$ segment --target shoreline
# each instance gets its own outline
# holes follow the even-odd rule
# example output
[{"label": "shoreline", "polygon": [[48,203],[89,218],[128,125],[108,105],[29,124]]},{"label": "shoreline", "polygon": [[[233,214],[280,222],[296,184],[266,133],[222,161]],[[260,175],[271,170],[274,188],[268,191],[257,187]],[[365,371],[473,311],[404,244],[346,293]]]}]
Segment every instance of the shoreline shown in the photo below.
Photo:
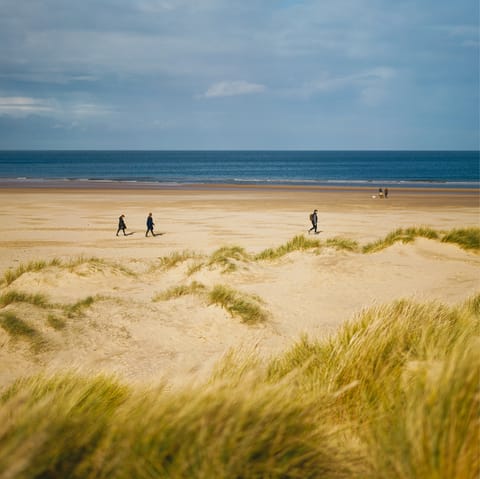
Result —
[{"label": "shoreline", "polygon": [[119,181],[111,180],[68,180],[64,179],[58,180],[53,179],[49,180],[40,179],[36,180],[0,179],[0,191],[4,189],[13,190],[35,190],[58,191],[91,190],[95,191],[108,190],[126,190],[133,191],[138,190],[143,192],[174,191],[182,192],[187,191],[254,191],[259,192],[263,191],[270,192],[280,191],[331,192],[366,192],[372,194],[376,194],[379,188],[388,188],[389,192],[402,193],[420,193],[427,194],[432,193],[476,195],[480,197],[480,187],[467,186],[463,187],[453,186],[442,186],[438,183],[425,183],[401,185],[385,182],[385,187],[380,183],[374,182],[370,185],[363,185],[293,184],[267,184],[263,183],[251,184],[216,183],[165,183],[131,180]]}]

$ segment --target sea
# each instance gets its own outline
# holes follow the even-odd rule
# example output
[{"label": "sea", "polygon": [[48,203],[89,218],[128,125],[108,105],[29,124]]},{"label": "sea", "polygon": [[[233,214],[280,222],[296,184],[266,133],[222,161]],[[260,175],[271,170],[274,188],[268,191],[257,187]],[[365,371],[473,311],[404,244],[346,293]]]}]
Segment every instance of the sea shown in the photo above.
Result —
[{"label": "sea", "polygon": [[480,151],[281,151],[277,150],[271,151],[204,151],[140,151],[136,150],[122,151],[57,150],[43,151],[0,151],[0,181],[37,185],[46,182],[98,182],[139,183],[160,185],[172,187],[193,184],[256,185],[307,185],[354,187],[388,187],[401,186],[405,187],[480,188]]}]

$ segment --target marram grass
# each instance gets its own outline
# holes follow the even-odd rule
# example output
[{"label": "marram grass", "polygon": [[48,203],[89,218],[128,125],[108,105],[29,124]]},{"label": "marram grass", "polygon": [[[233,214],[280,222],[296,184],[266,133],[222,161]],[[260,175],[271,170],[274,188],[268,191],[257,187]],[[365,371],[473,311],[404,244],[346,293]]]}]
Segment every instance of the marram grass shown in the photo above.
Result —
[{"label": "marram grass", "polygon": [[48,301],[45,295],[39,294],[31,294],[14,290],[10,290],[0,295],[0,307],[4,307],[10,304],[15,303],[26,303],[34,305],[40,307],[47,307],[51,306]]},{"label": "marram grass", "polygon": [[196,281],[194,281],[187,285],[182,284],[182,285],[172,287],[166,290],[155,295],[152,300],[155,301],[167,301],[171,299],[178,298],[187,295],[204,293],[206,289],[205,285]]},{"label": "marram grass", "polygon": [[[159,260],[160,267],[163,269],[169,269],[173,268],[182,263],[191,259],[197,259],[201,256],[190,250],[184,250],[180,252],[175,251],[166,256],[160,257]],[[156,270],[156,267],[153,267],[152,270]]]},{"label": "marram grass", "polygon": [[454,229],[445,234],[442,238],[442,242],[453,243],[458,245],[462,248],[468,250],[480,250],[480,228],[475,228],[466,228]]},{"label": "marram grass", "polygon": [[38,272],[53,267],[62,268],[71,272],[75,270],[79,265],[88,264],[98,269],[109,267],[118,270],[127,275],[134,276],[136,274],[120,264],[114,263],[110,263],[102,259],[94,257],[87,258],[83,256],[79,256],[66,261],[56,258],[49,261],[42,260],[32,261],[26,264],[20,264],[16,269],[10,269],[5,272],[0,280],[0,284],[8,286],[10,285],[24,274],[31,272]]},{"label": "marram grass", "polygon": [[0,394],[0,470],[5,478],[185,478],[295,478],[404,479],[409,478],[476,479],[480,472],[479,454],[480,299],[479,294],[454,308],[436,302],[420,303],[405,300],[365,310],[343,326],[335,336],[323,341],[311,341],[305,336],[287,352],[272,360],[229,353],[204,384],[169,390],[163,387],[144,389],[140,385],[124,386],[117,380],[102,376],[86,378],[74,374],[27,378],[18,381]]},{"label": "marram grass", "polygon": [[220,265],[223,269],[223,272],[231,272],[236,270],[239,262],[246,262],[251,258],[242,247],[236,246],[226,246],[218,249],[212,253],[207,264],[210,266]]},{"label": "marram grass", "polygon": [[388,247],[399,241],[406,243],[413,242],[416,237],[422,237],[430,239],[439,239],[439,233],[435,230],[428,227],[421,226],[419,227],[399,228],[390,233],[384,238],[367,244],[363,246],[362,251],[365,253],[371,253],[379,251]]},{"label": "marram grass", "polygon": [[255,260],[272,260],[277,259],[291,252],[296,251],[302,251],[314,248],[317,248],[321,246],[320,240],[316,239],[309,239],[302,235],[298,235],[288,242],[287,243],[276,248],[269,248],[255,255]]},{"label": "marram grass", "polygon": [[258,296],[244,293],[223,285],[216,285],[209,291],[208,296],[209,304],[214,304],[222,307],[230,313],[234,317],[239,317],[243,323],[252,324],[263,322],[268,319],[268,315],[261,305],[261,300]]},{"label": "marram grass", "polygon": [[0,326],[13,338],[26,338],[32,340],[34,340],[39,337],[39,332],[32,326],[24,320],[20,318],[12,312],[0,312]]}]

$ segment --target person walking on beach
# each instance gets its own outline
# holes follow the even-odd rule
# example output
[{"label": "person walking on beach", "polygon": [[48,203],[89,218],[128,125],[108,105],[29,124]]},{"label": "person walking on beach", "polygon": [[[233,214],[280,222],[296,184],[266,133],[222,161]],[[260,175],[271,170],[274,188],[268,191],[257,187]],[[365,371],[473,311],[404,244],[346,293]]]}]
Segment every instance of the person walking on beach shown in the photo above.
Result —
[{"label": "person walking on beach", "polygon": [[312,226],[308,231],[309,235],[310,233],[313,229],[316,235],[318,233],[317,228],[318,220],[317,209],[315,209],[310,215],[310,220],[312,224]]},{"label": "person walking on beach", "polygon": [[153,220],[152,213],[149,213],[149,214],[146,221],[147,229],[145,236],[147,237],[149,232],[153,233],[152,234],[152,236],[156,236],[153,230],[154,223]]},{"label": "person walking on beach", "polygon": [[384,191],[384,198],[386,199],[388,196],[388,188],[385,188]]},{"label": "person walking on beach", "polygon": [[117,231],[116,236],[118,236],[120,231],[123,231],[123,233],[126,237],[126,233],[125,231],[127,227],[124,220],[125,216],[123,213],[119,218],[118,227]]}]

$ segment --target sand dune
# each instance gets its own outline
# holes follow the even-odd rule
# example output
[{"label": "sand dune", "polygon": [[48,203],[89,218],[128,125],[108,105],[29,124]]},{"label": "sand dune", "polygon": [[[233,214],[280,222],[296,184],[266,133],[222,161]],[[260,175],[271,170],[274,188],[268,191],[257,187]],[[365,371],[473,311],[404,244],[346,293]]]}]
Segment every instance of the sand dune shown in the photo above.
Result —
[{"label": "sand dune", "polygon": [[[479,291],[480,256],[454,245],[421,238],[410,244],[397,243],[377,253],[365,254],[328,248],[292,253],[273,261],[236,261],[237,270],[225,274],[221,266],[205,266],[190,275],[188,269],[199,259],[188,259],[169,269],[162,267],[160,257],[187,250],[206,257],[223,245],[237,245],[252,254],[282,244],[299,234],[324,239],[342,236],[364,243],[380,238],[396,228],[419,225],[445,230],[478,225],[478,198],[474,195],[428,195],[405,192],[388,200],[372,200],[367,192],[251,191],[167,192],[103,191],[0,191],[3,232],[0,242],[0,273],[35,260],[62,259],[64,263],[25,273],[1,289],[1,295],[12,291],[44,295],[48,304],[41,306],[18,302],[5,305],[0,312],[16,314],[38,332],[37,342],[16,338],[0,327],[0,387],[25,374],[71,368],[87,371],[110,371],[130,381],[179,383],[205,377],[216,362],[231,348],[251,348],[268,357],[292,345],[303,333],[319,338],[336,331],[340,324],[365,307],[407,297],[420,300],[437,299],[451,304]],[[171,287],[190,284],[195,280],[208,290],[221,283],[243,293],[257,295],[269,319],[259,324],[246,324],[199,293],[157,302],[155,296]],[[321,235],[306,234],[311,204],[319,209]],[[145,238],[143,225],[147,212],[153,211],[159,237]],[[124,212],[131,237],[115,237],[117,216]],[[90,303],[78,303],[90,297]],[[68,263],[83,256],[84,260]]]}]

